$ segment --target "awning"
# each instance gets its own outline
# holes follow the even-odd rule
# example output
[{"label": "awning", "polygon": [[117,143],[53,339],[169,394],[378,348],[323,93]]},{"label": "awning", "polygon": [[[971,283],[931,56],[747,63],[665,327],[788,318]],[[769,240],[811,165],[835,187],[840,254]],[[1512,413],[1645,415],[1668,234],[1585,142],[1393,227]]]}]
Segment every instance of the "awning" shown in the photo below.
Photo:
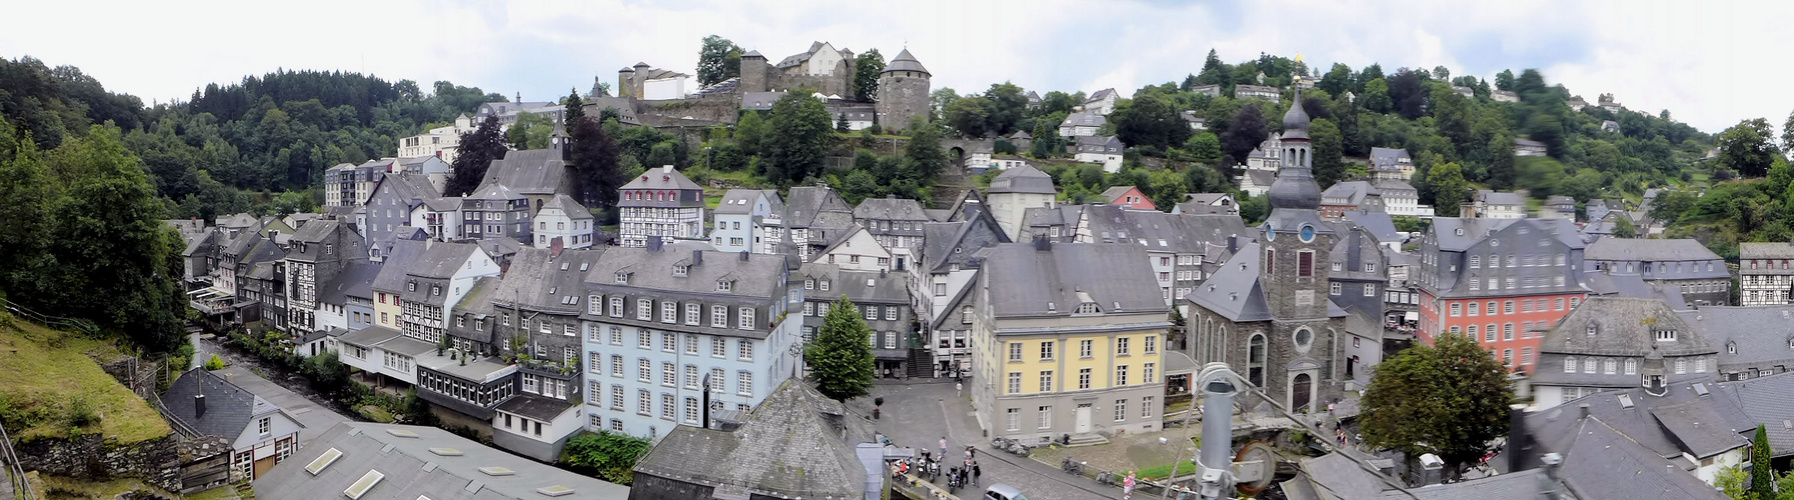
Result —
[{"label": "awning", "polygon": [[1414,311],[1408,311],[1404,313],[1404,319],[1408,321],[1418,321],[1419,317],[1418,312]]}]

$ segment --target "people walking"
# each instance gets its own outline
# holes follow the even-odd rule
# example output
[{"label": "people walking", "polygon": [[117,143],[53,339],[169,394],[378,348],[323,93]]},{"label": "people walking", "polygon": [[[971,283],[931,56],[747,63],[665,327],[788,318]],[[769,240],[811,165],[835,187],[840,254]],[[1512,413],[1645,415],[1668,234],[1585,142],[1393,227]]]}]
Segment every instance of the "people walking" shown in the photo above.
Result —
[{"label": "people walking", "polygon": [[972,474],[972,484],[977,487],[980,484],[981,468],[978,463],[974,461],[971,466]]},{"label": "people walking", "polygon": [[942,436],[940,440],[940,454],[943,459],[945,459],[947,448],[947,441],[945,436]]}]

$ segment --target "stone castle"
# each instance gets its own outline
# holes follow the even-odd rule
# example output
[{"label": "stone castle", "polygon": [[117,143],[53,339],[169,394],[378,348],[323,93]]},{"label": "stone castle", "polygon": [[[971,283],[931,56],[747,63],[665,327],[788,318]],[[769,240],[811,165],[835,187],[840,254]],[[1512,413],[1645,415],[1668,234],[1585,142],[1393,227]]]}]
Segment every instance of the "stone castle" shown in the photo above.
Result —
[{"label": "stone castle", "polygon": [[[741,56],[740,76],[699,89],[686,89],[690,75],[652,67],[644,63],[618,70],[617,96],[635,101],[640,109],[675,107],[695,118],[732,123],[734,111],[746,107],[743,96],[809,89],[828,98],[831,109],[853,103],[853,85],[856,70],[855,53],[847,49],[837,49],[829,42],[814,42],[807,50],[772,63],[756,49]],[[877,123],[884,129],[904,129],[913,116],[926,117],[930,109],[930,72],[905,48],[898,56],[889,61],[878,79],[879,91],[874,105]],[[721,101],[729,101],[734,106],[722,106]]]}]

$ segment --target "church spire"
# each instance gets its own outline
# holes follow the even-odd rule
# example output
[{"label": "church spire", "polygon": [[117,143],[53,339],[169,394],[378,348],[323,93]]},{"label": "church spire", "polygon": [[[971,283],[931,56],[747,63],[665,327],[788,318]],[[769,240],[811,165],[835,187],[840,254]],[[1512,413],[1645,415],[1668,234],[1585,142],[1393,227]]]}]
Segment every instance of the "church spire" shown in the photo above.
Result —
[{"label": "church spire", "polygon": [[1302,107],[1298,88],[1295,94],[1295,101],[1283,118],[1284,129],[1281,136],[1282,149],[1279,153],[1281,165],[1277,178],[1268,191],[1270,206],[1275,209],[1317,210],[1320,202],[1320,189],[1313,179],[1308,131],[1310,118]]}]

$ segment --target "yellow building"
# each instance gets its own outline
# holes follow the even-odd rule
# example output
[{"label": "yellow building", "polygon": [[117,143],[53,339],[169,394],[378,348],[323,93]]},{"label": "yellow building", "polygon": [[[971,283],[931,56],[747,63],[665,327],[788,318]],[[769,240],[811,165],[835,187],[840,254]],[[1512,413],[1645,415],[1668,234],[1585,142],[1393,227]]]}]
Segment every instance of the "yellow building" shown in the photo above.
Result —
[{"label": "yellow building", "polygon": [[1032,443],[1082,435],[1156,431],[1160,426],[1164,392],[1162,350],[1170,326],[1169,313],[1141,247],[1124,244],[1034,242],[1030,244],[1005,244],[986,250],[978,282],[977,303],[972,319],[975,378],[972,396],[981,424],[993,434]]}]

